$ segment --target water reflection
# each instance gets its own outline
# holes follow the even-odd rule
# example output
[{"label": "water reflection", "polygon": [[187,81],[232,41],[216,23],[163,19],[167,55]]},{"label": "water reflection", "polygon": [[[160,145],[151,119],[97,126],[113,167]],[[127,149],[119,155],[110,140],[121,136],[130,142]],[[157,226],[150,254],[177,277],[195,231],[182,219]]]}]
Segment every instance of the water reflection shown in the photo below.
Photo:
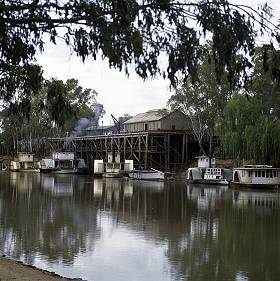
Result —
[{"label": "water reflection", "polygon": [[0,249],[8,255],[71,277],[82,277],[88,280],[243,280],[277,280],[279,273],[280,249],[278,241],[280,230],[279,193],[266,191],[233,190],[226,186],[187,185],[181,182],[149,182],[114,179],[96,179],[89,176],[36,174],[20,173],[9,173],[0,175]]},{"label": "water reflection", "polygon": [[238,207],[247,207],[245,208],[251,207],[272,208],[279,208],[280,206],[280,193],[272,190],[271,191],[257,190],[235,190],[233,193],[233,204]]},{"label": "water reflection", "polygon": [[[18,259],[21,259],[28,263],[33,263],[37,255],[43,256],[50,262],[54,262],[61,261],[67,264],[71,264],[77,254],[92,250],[92,244],[88,244],[86,240],[88,235],[92,235],[92,238],[98,237],[100,231],[96,221],[96,213],[94,209],[86,208],[79,199],[79,189],[75,189],[75,194],[73,194],[73,185],[76,179],[73,177],[65,178],[64,175],[54,176],[49,176],[27,173],[11,173],[8,181],[0,191],[1,211],[0,248],[8,255]],[[3,187],[3,181],[8,179],[1,177]],[[63,195],[64,200],[60,201]],[[69,201],[64,199],[69,197]]]},{"label": "water reflection", "polygon": [[218,205],[220,201],[224,199],[229,189],[228,185],[206,185],[198,184],[196,185],[189,185],[187,189],[188,191],[188,197],[189,199],[197,202],[197,205],[198,209],[211,211],[209,210],[214,209],[215,209],[217,203]]}]

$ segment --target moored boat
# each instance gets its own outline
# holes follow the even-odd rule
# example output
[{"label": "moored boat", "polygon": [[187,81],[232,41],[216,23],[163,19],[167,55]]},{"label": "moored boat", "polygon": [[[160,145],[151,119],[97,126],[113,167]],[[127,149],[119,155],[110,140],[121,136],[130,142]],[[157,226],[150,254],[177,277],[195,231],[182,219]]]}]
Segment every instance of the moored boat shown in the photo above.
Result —
[{"label": "moored boat", "polygon": [[273,168],[272,166],[266,165],[246,165],[243,167],[235,168],[233,171],[233,179],[232,184],[237,186],[257,188],[280,188],[280,168]]},{"label": "moored boat", "polygon": [[72,152],[53,152],[51,158],[46,158],[42,159],[41,163],[40,172],[45,173],[66,174],[74,174],[85,173],[86,171],[86,165],[84,161],[84,159],[76,158],[74,153]]},{"label": "moored boat", "polygon": [[39,166],[37,162],[35,161],[34,156],[33,154],[23,152],[19,152],[16,158],[10,162],[10,171],[17,172],[39,172]]},{"label": "moored boat", "polygon": [[228,185],[232,178],[232,174],[230,169],[221,168],[215,167],[215,162],[216,164],[215,158],[210,158],[206,156],[199,156],[198,159],[198,167],[193,167],[188,169],[187,172],[187,181],[190,183],[207,184],[211,184]]},{"label": "moored boat", "polygon": [[104,167],[105,167],[103,175],[104,178],[121,178],[123,177],[122,164],[120,160],[120,155],[118,152],[115,156],[113,152],[109,152],[107,158],[107,162],[106,162]]},{"label": "moored boat", "polygon": [[164,180],[165,178],[165,173],[151,168],[150,170],[133,170],[128,172],[128,174],[129,178],[133,179],[142,180]]}]

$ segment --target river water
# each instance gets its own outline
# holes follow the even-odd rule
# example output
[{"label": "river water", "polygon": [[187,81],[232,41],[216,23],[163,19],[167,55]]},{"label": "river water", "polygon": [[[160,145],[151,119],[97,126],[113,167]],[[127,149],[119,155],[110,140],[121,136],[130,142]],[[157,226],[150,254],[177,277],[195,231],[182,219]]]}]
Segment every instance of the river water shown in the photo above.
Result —
[{"label": "river water", "polygon": [[87,280],[99,281],[186,280],[202,281],[215,280],[271,280],[280,280],[280,193],[271,191],[243,190],[232,189],[225,186],[188,185],[184,182],[173,181],[165,183],[161,182],[135,181],[124,179],[95,179],[91,176],[34,174],[30,173],[5,173],[0,174],[0,253],[50,271],[69,277],[80,277]]}]

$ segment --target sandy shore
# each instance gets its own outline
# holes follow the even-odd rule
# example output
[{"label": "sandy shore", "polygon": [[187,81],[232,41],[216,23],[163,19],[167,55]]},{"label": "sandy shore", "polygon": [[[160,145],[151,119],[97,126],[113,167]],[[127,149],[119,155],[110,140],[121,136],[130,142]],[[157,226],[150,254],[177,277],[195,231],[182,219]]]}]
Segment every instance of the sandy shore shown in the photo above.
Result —
[{"label": "sandy shore", "polygon": [[61,280],[59,281],[73,280],[71,281],[78,280],[83,280],[81,279],[72,279],[64,278],[58,275],[53,272],[44,271],[32,266],[26,265],[23,264],[23,263],[8,259],[8,258],[4,257],[0,257],[0,281],[12,281],[10,280],[21,281],[54,281]]}]

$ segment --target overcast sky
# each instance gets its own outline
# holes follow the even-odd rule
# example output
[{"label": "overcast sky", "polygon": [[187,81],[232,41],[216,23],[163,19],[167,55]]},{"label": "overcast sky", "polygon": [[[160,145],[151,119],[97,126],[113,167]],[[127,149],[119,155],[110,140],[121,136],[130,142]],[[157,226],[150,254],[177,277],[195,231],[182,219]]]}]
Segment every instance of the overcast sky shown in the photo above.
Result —
[{"label": "overcast sky", "polygon": [[[95,61],[89,58],[83,64],[75,54],[71,54],[68,48],[59,43],[56,45],[46,44],[44,53],[38,56],[38,62],[43,68],[45,78],[49,78],[54,77],[65,81],[70,78],[78,79],[79,83],[82,87],[95,89],[99,94],[98,101],[103,104],[107,113],[104,117],[104,125],[112,122],[110,113],[117,117],[121,116],[126,113],[133,115],[152,109],[161,108],[165,107],[167,101],[171,94],[169,90],[169,82],[160,78],[152,80],[144,81],[132,72],[129,78],[124,73],[120,73],[118,70],[110,69],[105,61],[99,60]],[[275,18],[280,19],[280,0],[265,1],[274,9]],[[233,2],[249,5],[255,8],[258,4],[264,2],[259,0],[246,0],[242,1],[235,1]]]}]

